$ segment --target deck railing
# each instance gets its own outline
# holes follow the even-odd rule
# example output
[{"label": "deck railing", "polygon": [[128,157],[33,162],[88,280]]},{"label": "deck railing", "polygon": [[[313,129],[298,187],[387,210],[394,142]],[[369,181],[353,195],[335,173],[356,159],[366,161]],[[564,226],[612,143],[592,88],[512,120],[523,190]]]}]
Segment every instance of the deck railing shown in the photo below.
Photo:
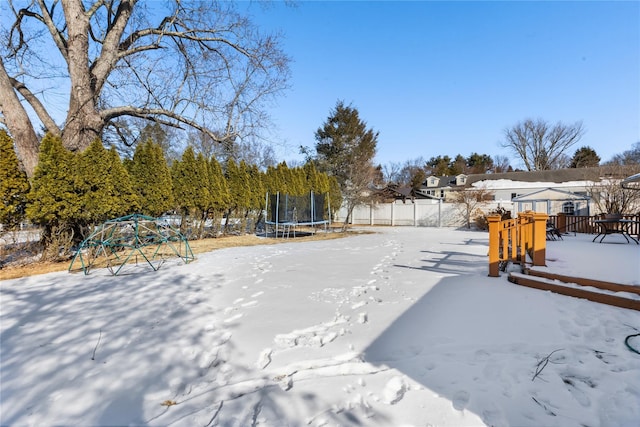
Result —
[{"label": "deck railing", "polygon": [[[547,221],[562,233],[579,233],[596,234],[600,231],[595,221],[603,218],[603,215],[591,216],[569,215],[550,215],[528,211],[519,214],[518,218],[502,220],[500,215],[491,215],[487,217],[489,229],[489,276],[498,277],[500,272],[510,262],[520,264],[524,270],[525,264],[540,266],[545,266]],[[629,234],[639,236],[640,232],[640,215],[623,215],[624,219],[634,221],[628,228]]]},{"label": "deck railing", "polygon": [[518,263],[522,266],[529,264],[536,266],[544,266],[546,251],[546,232],[547,214],[527,211],[519,214],[517,218],[502,220],[500,215],[491,215],[487,217],[489,229],[489,276],[498,277],[500,273],[509,262]]},{"label": "deck railing", "polygon": [[[549,216],[549,221],[562,233],[576,233],[597,234],[599,231],[598,227],[594,221],[596,220],[603,219],[602,215],[591,216],[571,215],[558,214]],[[634,235],[640,235],[640,215],[623,215],[622,218],[634,221],[628,228],[629,234]]]}]

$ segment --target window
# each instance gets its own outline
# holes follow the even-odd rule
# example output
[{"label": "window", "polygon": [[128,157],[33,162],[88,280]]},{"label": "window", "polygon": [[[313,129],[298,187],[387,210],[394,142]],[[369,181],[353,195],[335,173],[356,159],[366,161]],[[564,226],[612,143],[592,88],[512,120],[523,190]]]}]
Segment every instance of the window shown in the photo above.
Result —
[{"label": "window", "polygon": [[575,213],[575,206],[573,202],[564,202],[562,206],[562,212],[566,215],[574,215]]}]

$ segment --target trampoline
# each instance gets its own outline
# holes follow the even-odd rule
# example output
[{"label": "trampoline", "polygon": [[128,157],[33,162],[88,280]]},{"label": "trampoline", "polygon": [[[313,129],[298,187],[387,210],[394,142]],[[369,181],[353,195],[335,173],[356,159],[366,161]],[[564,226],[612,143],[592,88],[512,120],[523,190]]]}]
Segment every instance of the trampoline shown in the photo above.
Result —
[{"label": "trampoline", "polygon": [[[325,194],[316,194],[312,192],[302,196],[295,196],[278,193],[269,195],[267,192],[266,199],[266,205],[267,209],[265,222],[267,235],[286,237],[301,235],[297,230],[298,227],[311,227],[315,233],[316,226],[324,226],[325,232],[330,220],[330,208],[328,199]],[[327,205],[325,210],[325,201],[326,199]]]}]

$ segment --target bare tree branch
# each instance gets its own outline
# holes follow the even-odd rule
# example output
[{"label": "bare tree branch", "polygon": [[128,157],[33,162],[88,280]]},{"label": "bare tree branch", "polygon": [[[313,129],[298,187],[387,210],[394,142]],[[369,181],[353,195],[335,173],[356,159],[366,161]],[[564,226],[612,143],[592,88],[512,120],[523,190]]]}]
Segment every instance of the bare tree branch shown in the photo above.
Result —
[{"label": "bare tree branch", "polygon": [[[258,135],[269,120],[265,110],[266,102],[287,88],[289,58],[280,50],[278,37],[260,34],[248,20],[237,12],[234,2],[176,0],[153,4],[153,14],[146,10],[149,4],[135,0],[98,0],[91,2],[80,0],[33,0],[18,10],[10,0],[10,8],[15,18],[4,50],[8,53],[5,68],[13,83],[13,90],[23,96],[23,104],[31,104],[46,129],[55,130],[51,105],[46,94],[49,89],[68,88],[67,112],[62,131],[63,144],[69,149],[82,150],[107,130],[122,136],[109,122],[127,116],[178,127],[191,127],[224,142]],[[8,129],[30,126],[27,122],[17,124],[5,117]],[[50,88],[41,88],[45,78],[51,82]]]},{"label": "bare tree branch", "polygon": [[534,120],[526,119],[526,120],[504,130],[505,141],[502,146],[513,151],[522,161],[528,170],[547,170],[556,168],[566,163],[566,151],[581,139],[584,132],[581,121],[569,126],[559,122],[550,128],[548,123],[541,119]]},{"label": "bare tree branch", "polygon": [[21,82],[15,79],[11,78],[11,83],[15,90],[19,92],[30,105],[43,123],[46,131],[60,136],[60,130],[59,128],[44,106],[36,96]]}]

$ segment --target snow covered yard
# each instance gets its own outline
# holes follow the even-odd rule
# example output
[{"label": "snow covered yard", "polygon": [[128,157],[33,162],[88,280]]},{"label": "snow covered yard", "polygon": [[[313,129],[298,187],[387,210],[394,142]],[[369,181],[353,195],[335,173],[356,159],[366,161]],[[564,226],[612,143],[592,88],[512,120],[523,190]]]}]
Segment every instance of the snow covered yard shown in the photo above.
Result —
[{"label": "snow covered yard", "polygon": [[[640,356],[626,349],[624,337],[640,332],[640,313],[513,285],[504,277],[488,278],[487,233],[444,229],[400,227],[374,229],[376,233],[336,240],[234,248],[202,254],[190,265],[168,265],[157,271],[131,269],[130,274],[113,278],[104,270],[94,270],[90,276],[63,272],[0,282],[0,425],[71,426],[334,426],[636,426],[640,424]],[[584,276],[640,286],[640,245],[590,242],[592,237],[579,235],[548,243],[548,268],[557,273]],[[640,337],[631,342],[640,348]]]}]

